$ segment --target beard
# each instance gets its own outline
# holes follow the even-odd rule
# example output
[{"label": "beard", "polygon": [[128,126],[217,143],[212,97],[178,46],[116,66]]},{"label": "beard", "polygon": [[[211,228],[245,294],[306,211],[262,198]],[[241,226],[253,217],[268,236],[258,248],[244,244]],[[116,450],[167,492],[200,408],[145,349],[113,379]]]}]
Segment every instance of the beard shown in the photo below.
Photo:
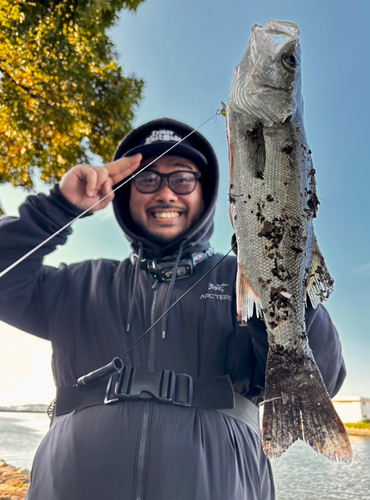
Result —
[{"label": "beard", "polygon": [[188,228],[180,232],[175,235],[166,235],[150,231],[146,227],[142,227],[135,223],[136,231],[139,235],[144,237],[150,241],[156,244],[164,247],[174,242],[178,239],[182,237],[188,230]]}]

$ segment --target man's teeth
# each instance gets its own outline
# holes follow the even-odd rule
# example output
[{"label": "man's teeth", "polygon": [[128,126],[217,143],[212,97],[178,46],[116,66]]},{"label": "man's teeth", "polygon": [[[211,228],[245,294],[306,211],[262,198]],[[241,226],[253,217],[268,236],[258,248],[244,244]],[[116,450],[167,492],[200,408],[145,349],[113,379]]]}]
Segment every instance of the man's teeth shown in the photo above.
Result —
[{"label": "man's teeth", "polygon": [[179,212],[153,212],[153,216],[158,219],[166,219],[177,218],[181,215],[180,214]]}]

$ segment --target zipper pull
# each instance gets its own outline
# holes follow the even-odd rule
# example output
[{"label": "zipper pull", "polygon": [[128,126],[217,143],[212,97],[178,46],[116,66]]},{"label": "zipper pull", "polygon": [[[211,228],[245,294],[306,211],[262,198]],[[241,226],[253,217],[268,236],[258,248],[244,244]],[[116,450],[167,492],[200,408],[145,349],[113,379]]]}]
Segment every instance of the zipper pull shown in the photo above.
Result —
[{"label": "zipper pull", "polygon": [[157,289],[159,284],[159,281],[154,278],[154,281],[152,287],[153,290]]}]

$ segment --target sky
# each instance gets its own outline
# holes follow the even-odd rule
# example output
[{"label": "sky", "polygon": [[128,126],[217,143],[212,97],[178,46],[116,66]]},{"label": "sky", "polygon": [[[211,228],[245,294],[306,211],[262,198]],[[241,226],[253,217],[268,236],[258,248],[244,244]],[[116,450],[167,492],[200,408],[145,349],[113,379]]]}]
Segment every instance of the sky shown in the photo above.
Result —
[{"label": "sky", "polygon": [[[249,40],[251,27],[255,24],[265,25],[269,19],[292,21],[300,26],[303,61],[303,94],[305,105],[305,128],[315,167],[319,198],[321,203],[315,227],[320,247],[336,283],[334,292],[326,305],[341,338],[348,375],[339,395],[345,396],[358,395],[370,397],[370,328],[366,313],[370,311],[370,261],[369,210],[370,162],[368,153],[370,108],[369,101],[370,76],[368,49],[368,21],[370,13],[370,2],[366,0],[235,0],[228,2],[217,0],[147,0],[134,15],[123,11],[117,26],[110,32],[118,50],[125,75],[135,74],[146,82],[143,102],[138,109],[134,125],[165,116],[181,120],[196,128],[213,116],[229,95],[234,67],[239,63]],[[51,348],[48,342],[30,336],[0,322],[0,404],[48,403],[55,396],[50,367]],[[57,266],[62,262],[69,263],[98,258],[125,259],[131,251],[111,212],[109,208],[74,224],[74,232],[66,245],[47,257],[45,264]],[[213,144],[220,163],[221,173],[220,195],[216,213],[216,229],[211,243],[218,252],[226,253],[230,248],[232,232],[228,214],[228,163],[225,118],[218,116],[199,129]],[[27,195],[23,190],[0,185],[0,198],[9,216],[17,214],[17,208]],[[37,189],[46,193],[50,187],[38,182]],[[94,157],[91,161],[100,166],[100,158]]]}]

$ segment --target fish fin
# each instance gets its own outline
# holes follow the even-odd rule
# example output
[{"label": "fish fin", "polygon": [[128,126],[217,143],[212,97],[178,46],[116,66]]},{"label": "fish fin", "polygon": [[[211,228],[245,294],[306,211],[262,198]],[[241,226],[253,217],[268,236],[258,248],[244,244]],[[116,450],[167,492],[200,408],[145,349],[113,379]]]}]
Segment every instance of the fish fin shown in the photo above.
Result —
[{"label": "fish fin", "polygon": [[270,347],[267,360],[265,400],[262,404],[263,409],[262,437],[264,453],[271,458],[279,458],[296,440],[301,439],[311,446],[314,450],[333,460],[350,463],[352,455],[351,446],[345,428],[336,412],[327,392],[320,372],[306,342],[308,354],[303,356],[293,349],[274,352]]},{"label": "fish fin", "polygon": [[262,316],[262,306],[260,298],[254,291],[252,287],[245,276],[243,272],[243,266],[239,263],[238,269],[236,286],[237,308],[238,318],[241,322],[241,326],[246,326],[247,320],[253,316],[254,308],[255,308],[257,318]]},{"label": "fish fin", "polygon": [[325,300],[327,300],[332,292],[334,287],[334,281],[328,270],[323,256],[316,240],[315,245],[310,273],[306,290],[313,306],[316,309],[319,304]]}]

